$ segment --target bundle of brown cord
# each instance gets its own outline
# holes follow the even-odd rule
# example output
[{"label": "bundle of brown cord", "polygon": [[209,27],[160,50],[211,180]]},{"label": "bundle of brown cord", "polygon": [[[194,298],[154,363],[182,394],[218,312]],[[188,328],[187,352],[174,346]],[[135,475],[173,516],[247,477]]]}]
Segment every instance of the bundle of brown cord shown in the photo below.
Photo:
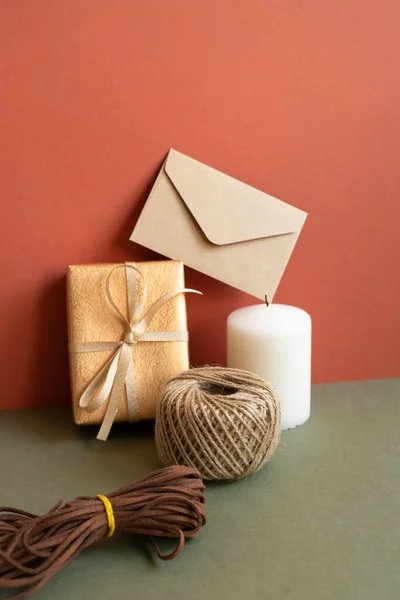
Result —
[{"label": "bundle of brown cord", "polygon": [[[26,598],[41,588],[57,573],[70,562],[83,550],[113,532],[110,521],[115,525],[115,531],[150,536],[154,548],[158,556],[164,560],[174,559],[182,549],[186,538],[196,537],[206,521],[204,506],[204,486],[199,472],[192,468],[177,466],[159,470],[106,496],[92,497],[79,497],[67,503],[60,502],[44,516],[38,516],[14,508],[0,508],[0,588],[27,588],[13,596],[13,600]],[[167,555],[162,554],[155,540],[160,537],[179,539],[173,552]],[[111,515],[104,509],[108,501],[112,507]]]}]

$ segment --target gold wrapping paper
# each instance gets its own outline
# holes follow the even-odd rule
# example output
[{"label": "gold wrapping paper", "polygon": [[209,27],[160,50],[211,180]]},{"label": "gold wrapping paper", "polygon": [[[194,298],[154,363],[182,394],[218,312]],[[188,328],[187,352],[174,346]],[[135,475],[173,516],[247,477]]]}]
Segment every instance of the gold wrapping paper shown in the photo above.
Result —
[{"label": "gold wrapping paper", "polygon": [[[110,291],[115,302],[124,316],[128,318],[128,304],[125,268],[115,269],[116,264],[70,265],[67,275],[67,307],[69,344],[77,344],[91,342],[118,342],[124,337],[124,324],[110,305],[106,291],[106,283],[110,272]],[[132,346],[135,375],[136,393],[139,411],[139,419],[154,419],[158,401],[166,384],[172,377],[189,368],[188,349],[188,342],[176,341],[161,342],[140,342]],[[79,400],[83,392],[113,354],[112,350],[96,352],[86,352],[70,353],[70,373],[74,421],[80,425],[99,424],[103,421],[108,401],[95,411],[89,412],[79,406]],[[180,261],[132,262],[140,270],[148,287],[144,313],[162,296],[175,290],[184,288],[184,274],[183,265]],[[152,320],[148,331],[161,332],[178,332],[187,330],[185,295],[180,293],[161,307]],[[124,386],[115,422],[129,421],[125,387]],[[140,279],[136,280],[136,297],[139,302],[142,292]]]}]

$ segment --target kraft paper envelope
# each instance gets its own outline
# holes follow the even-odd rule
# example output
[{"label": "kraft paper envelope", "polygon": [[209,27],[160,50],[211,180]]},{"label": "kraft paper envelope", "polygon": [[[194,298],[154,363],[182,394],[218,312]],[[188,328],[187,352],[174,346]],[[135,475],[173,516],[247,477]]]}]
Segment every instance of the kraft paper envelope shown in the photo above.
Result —
[{"label": "kraft paper envelope", "polygon": [[228,284],[258,298],[272,300],[306,218],[306,213],[265,193],[171,149],[163,165],[130,239],[167,257],[181,261],[188,266]]}]

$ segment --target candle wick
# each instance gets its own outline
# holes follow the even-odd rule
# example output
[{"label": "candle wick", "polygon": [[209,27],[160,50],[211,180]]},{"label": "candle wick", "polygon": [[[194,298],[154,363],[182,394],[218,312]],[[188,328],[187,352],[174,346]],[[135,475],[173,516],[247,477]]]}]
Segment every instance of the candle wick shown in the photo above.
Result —
[{"label": "candle wick", "polygon": [[265,297],[266,306],[269,307],[269,304],[268,299],[266,294]]}]

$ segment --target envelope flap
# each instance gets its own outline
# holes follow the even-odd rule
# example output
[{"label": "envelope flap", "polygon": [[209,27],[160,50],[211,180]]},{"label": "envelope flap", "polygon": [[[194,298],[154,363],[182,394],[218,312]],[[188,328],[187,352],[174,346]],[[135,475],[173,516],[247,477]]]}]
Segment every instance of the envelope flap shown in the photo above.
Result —
[{"label": "envelope flap", "polygon": [[300,231],[308,214],[292,206],[176,151],[171,149],[167,157],[164,168],[167,175],[208,239],[214,244],[221,245],[266,237],[286,234]]}]

